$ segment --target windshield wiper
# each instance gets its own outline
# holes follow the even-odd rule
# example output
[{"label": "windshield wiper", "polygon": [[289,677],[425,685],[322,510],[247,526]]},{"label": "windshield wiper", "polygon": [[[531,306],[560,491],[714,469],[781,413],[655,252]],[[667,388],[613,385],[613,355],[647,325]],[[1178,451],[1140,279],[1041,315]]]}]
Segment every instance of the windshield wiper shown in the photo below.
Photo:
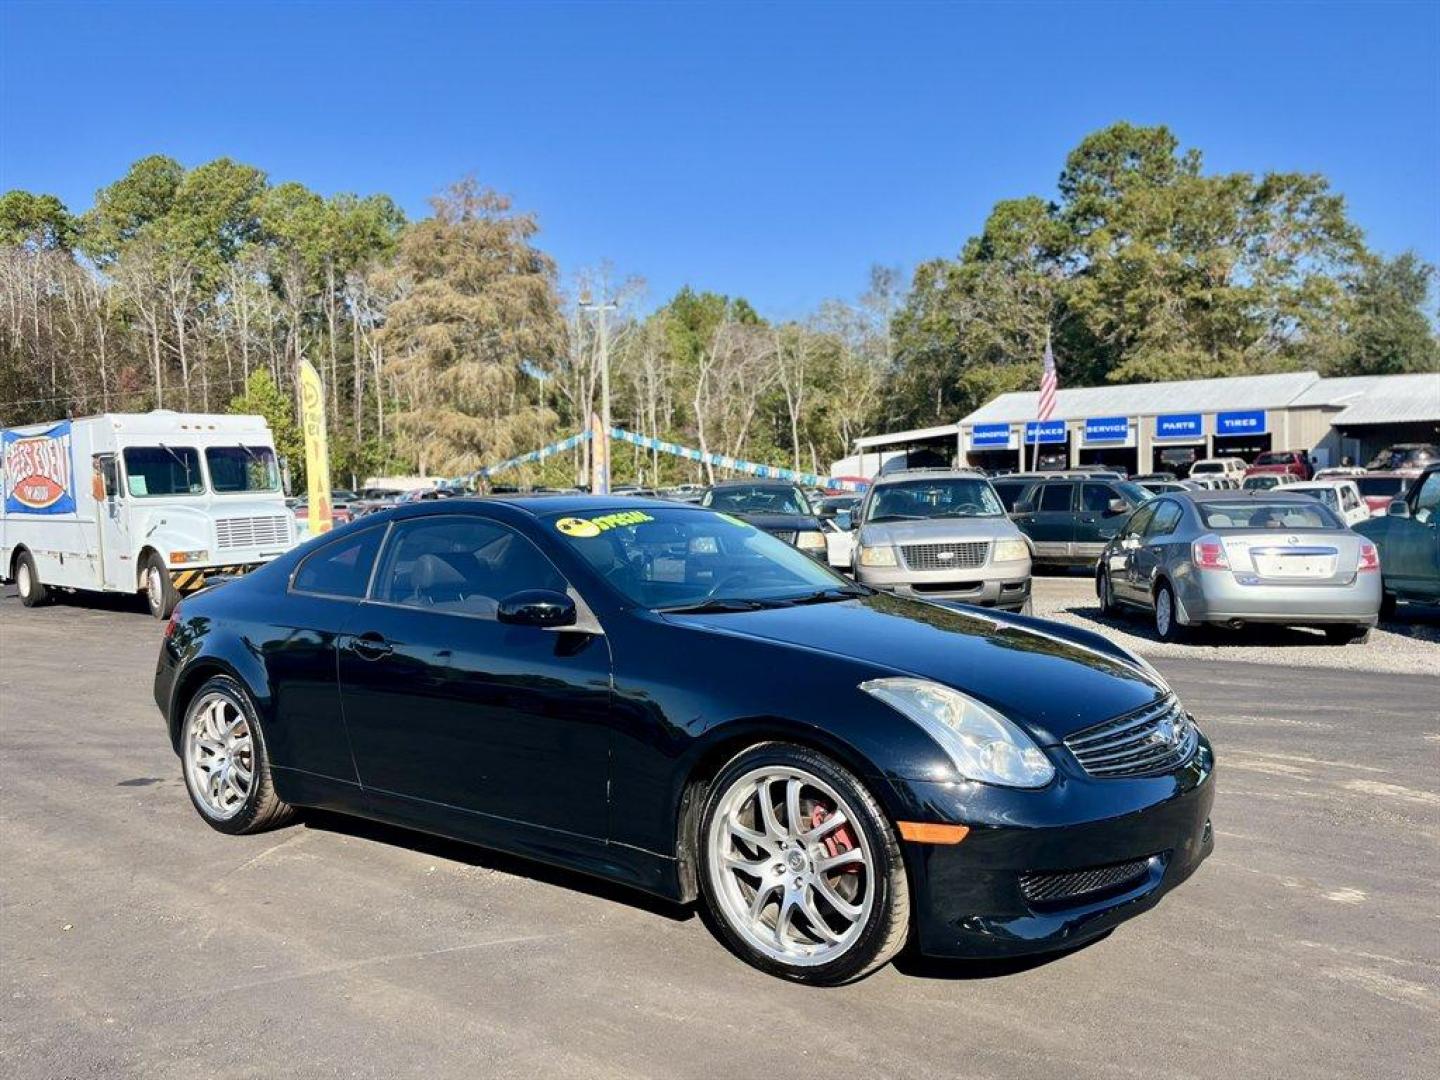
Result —
[{"label": "windshield wiper", "polygon": [[873,516],[867,519],[867,523],[873,523],[886,521],[903,520],[923,520],[927,519],[927,515],[893,513]]},{"label": "windshield wiper", "polygon": [[696,602],[652,609],[659,613],[720,613],[752,611],[775,606],[775,602],[741,598],[711,597]]},{"label": "windshield wiper", "polygon": [[844,600],[871,595],[871,590],[850,586],[837,586],[806,594],[782,598],[780,602],[789,605],[801,605]]}]

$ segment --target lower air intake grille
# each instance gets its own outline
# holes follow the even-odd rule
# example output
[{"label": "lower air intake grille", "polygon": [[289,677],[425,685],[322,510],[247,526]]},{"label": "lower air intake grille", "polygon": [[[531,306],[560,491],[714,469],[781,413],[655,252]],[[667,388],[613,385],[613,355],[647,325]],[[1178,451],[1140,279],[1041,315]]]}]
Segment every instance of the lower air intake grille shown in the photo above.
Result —
[{"label": "lower air intake grille", "polygon": [[1064,740],[1065,745],[1088,774],[1097,778],[1116,778],[1152,775],[1170,771],[1189,759],[1195,751],[1198,741],[1198,730],[1173,695],[1168,695],[1160,701],[1073,734]]},{"label": "lower air intake grille", "polygon": [[1122,890],[1137,882],[1146,874],[1149,859],[1139,859],[1124,863],[1069,872],[1037,872],[1023,874],[1020,879],[1022,893],[1028,902],[1036,904],[1054,904],[1081,899],[1101,893]]}]

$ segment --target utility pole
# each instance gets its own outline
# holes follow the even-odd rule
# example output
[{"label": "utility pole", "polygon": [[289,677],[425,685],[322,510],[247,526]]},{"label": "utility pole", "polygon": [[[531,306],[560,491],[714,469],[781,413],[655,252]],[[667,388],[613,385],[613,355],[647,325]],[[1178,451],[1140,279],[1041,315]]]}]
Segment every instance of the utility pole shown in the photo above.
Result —
[{"label": "utility pole", "polygon": [[609,359],[608,354],[608,330],[606,313],[617,308],[615,301],[590,302],[587,294],[581,294],[579,309],[596,313],[601,386],[601,428],[600,437],[592,447],[592,453],[599,455],[597,468],[592,475],[592,494],[608,494],[610,489],[610,431],[612,426]]}]

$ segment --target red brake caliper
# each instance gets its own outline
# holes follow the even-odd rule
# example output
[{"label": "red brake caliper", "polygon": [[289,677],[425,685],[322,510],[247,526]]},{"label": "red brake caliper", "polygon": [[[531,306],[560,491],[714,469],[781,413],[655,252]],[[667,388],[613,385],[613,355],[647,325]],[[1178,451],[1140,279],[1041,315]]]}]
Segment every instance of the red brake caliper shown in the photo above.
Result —
[{"label": "red brake caliper", "polygon": [[[831,831],[822,841],[828,857],[833,857],[843,852],[853,849],[856,845],[855,838],[850,825],[846,823]],[[816,805],[812,811],[811,828],[818,828],[831,814],[822,806]],[[839,868],[840,873],[858,873],[860,869],[859,864],[851,863]]]}]

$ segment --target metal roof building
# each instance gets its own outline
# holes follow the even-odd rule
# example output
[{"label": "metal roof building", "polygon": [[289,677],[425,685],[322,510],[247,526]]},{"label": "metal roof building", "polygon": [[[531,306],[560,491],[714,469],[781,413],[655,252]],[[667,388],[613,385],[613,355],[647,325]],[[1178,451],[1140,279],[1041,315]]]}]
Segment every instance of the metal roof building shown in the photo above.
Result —
[{"label": "metal roof building", "polygon": [[1183,469],[1199,457],[1236,456],[1248,460],[1269,449],[1306,450],[1322,463],[1336,463],[1347,457],[1362,463],[1389,443],[1440,442],[1440,372],[1326,379],[1313,370],[1262,375],[1060,389],[1052,418],[1041,425],[1034,420],[1039,391],[1002,394],[954,424],[856,439],[856,448],[878,468],[882,453],[908,447],[951,448],[957,460],[989,469],[1057,468],[1091,464],[1123,467],[1131,473]]}]

